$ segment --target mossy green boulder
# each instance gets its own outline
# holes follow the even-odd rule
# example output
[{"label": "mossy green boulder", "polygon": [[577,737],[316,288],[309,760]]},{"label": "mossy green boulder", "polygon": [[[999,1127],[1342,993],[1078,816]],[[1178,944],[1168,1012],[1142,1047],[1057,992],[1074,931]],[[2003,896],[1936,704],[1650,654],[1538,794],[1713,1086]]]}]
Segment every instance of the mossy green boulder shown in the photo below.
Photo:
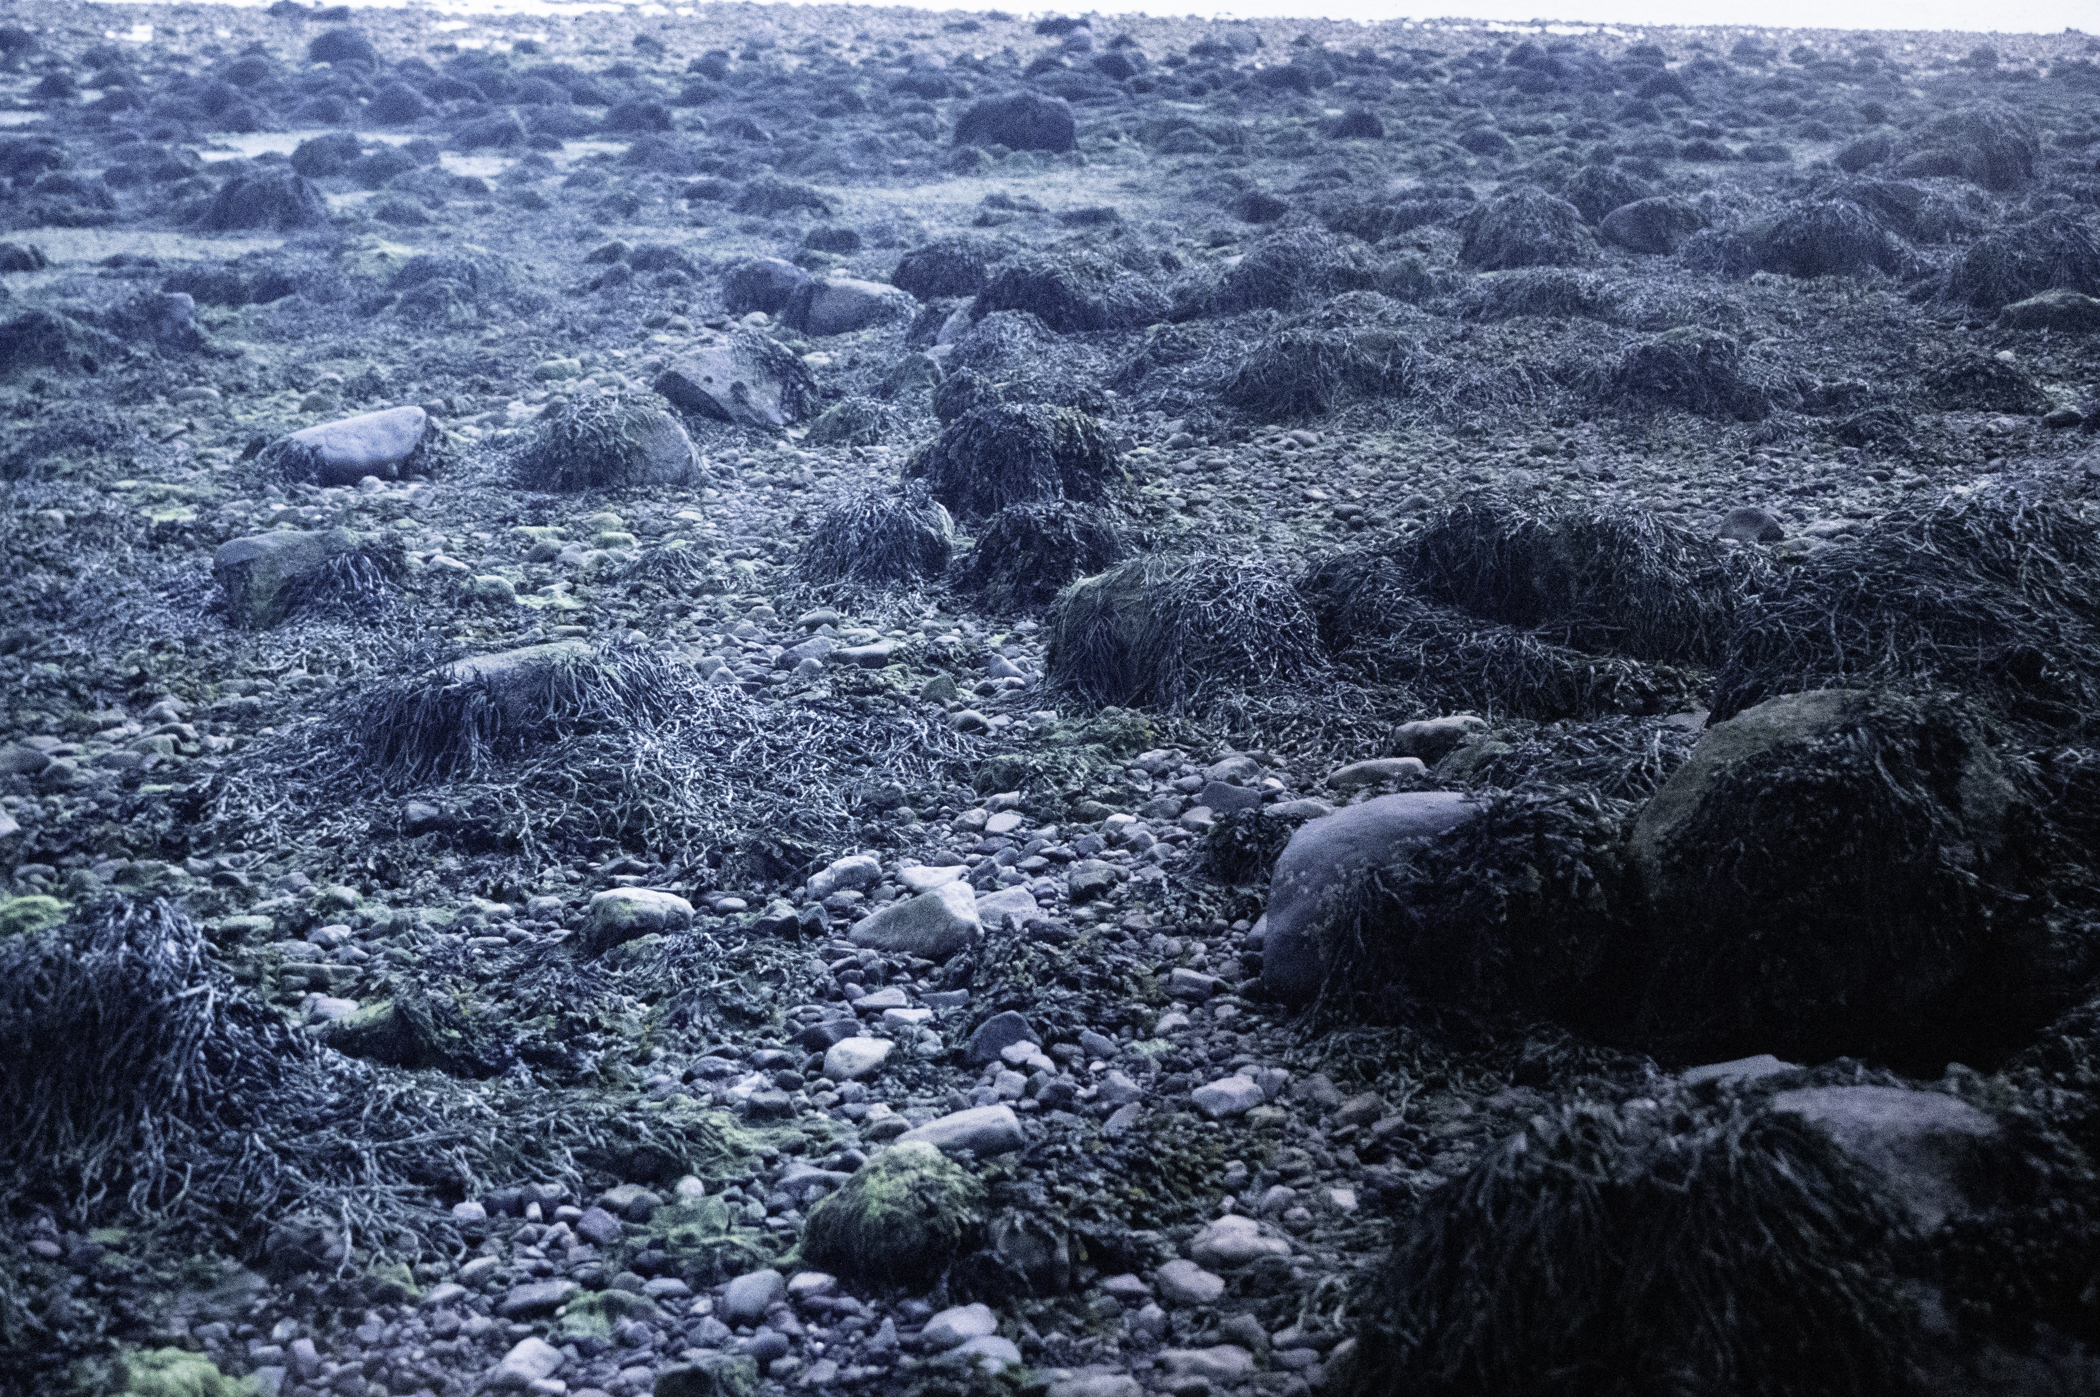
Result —
[{"label": "mossy green boulder", "polygon": [[985,1223],[986,1191],[981,1181],[930,1144],[899,1143],[869,1162],[809,1214],[802,1241],[802,1259],[809,1265],[865,1284],[918,1288],[935,1282],[950,1264],[976,1245]]}]

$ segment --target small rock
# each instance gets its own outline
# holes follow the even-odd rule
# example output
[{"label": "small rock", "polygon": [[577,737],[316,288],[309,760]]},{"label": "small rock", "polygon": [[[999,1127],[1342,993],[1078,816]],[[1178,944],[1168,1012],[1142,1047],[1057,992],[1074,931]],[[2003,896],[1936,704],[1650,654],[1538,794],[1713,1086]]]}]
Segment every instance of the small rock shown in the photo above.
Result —
[{"label": "small rock", "polygon": [[971,1151],[983,1158],[1020,1149],[1026,1144],[1017,1114],[1007,1105],[973,1107],[941,1117],[902,1134],[897,1143],[923,1142],[950,1153]]},{"label": "small rock", "polygon": [[933,1316],[924,1327],[921,1338],[929,1347],[940,1350],[952,1349],[972,1339],[996,1333],[999,1321],[993,1311],[982,1302],[945,1309]]},{"label": "small rock", "polygon": [[1024,924],[1039,912],[1038,904],[1025,886],[1015,886],[976,898],[975,909],[981,925],[995,928],[1002,927],[1009,919],[1017,924]]},{"label": "small rock", "polygon": [[1143,1390],[1136,1378],[1128,1374],[1085,1374],[1051,1380],[1044,1397],[1143,1397]]},{"label": "small rock", "polygon": [[1724,517],[1719,532],[1720,538],[1748,544],[1775,543],[1786,536],[1782,521],[1765,509],[1753,506],[1744,506],[1732,510]]},{"label": "small rock", "polygon": [[809,880],[809,896],[819,901],[841,890],[865,890],[880,881],[880,865],[877,859],[864,855],[855,855],[836,860]]},{"label": "small rock", "polygon": [[1245,1349],[1231,1345],[1189,1350],[1163,1350],[1158,1357],[1159,1364],[1172,1376],[1183,1378],[1201,1378],[1220,1384],[1237,1383],[1251,1375],[1255,1366],[1254,1356]]},{"label": "small rock", "polygon": [[969,1360],[976,1365],[994,1373],[1021,1366],[1022,1356],[1017,1346],[1009,1339],[994,1334],[974,1337],[952,1350],[952,1354]]},{"label": "small rock", "polygon": [[1456,748],[1470,735],[1487,732],[1489,726],[1485,719],[1470,713],[1414,721],[1400,725],[1392,734],[1394,748],[1401,755],[1417,757],[1428,763],[1436,762]]},{"label": "small rock", "polygon": [[720,1304],[720,1315],[724,1322],[733,1326],[757,1323],[764,1318],[768,1308],[786,1298],[788,1281],[779,1270],[766,1269],[740,1276],[725,1287]]},{"label": "small rock", "polygon": [[1006,1048],[1017,1043],[1039,1041],[1036,1033],[1025,1017],[1015,1011],[1010,1010],[996,1014],[987,1020],[972,1034],[965,1047],[965,1060],[972,1065],[981,1065],[997,1060]]},{"label": "small rock", "polygon": [[649,934],[658,934],[685,929],[690,926],[694,910],[687,900],[674,894],[645,888],[617,888],[600,892],[592,898],[588,908],[591,948],[601,950]]},{"label": "small rock", "polygon": [[1223,1278],[1202,1268],[1190,1260],[1175,1259],[1158,1268],[1153,1274],[1161,1295],[1169,1304],[1180,1306],[1196,1306],[1214,1304],[1223,1294],[1225,1287]]},{"label": "small rock", "polygon": [[1215,1081],[1192,1092],[1191,1099],[1204,1114],[1215,1120],[1240,1115],[1265,1101],[1265,1094],[1258,1083],[1247,1077],[1233,1076]]},{"label": "small rock", "polygon": [[934,961],[944,961],[976,940],[982,932],[975,890],[959,880],[881,909],[854,927],[849,936],[854,944],[890,953],[902,953]]},{"label": "small rock", "polygon": [[1364,761],[1345,766],[1332,773],[1327,779],[1328,786],[1337,791],[1346,791],[1380,785],[1388,781],[1427,777],[1427,765],[1421,758],[1409,756]]},{"label": "small rock", "polygon": [[498,1314],[509,1319],[532,1318],[551,1313],[579,1293],[580,1287],[570,1280],[554,1279],[529,1282],[513,1287],[498,1306]]},{"label": "small rock", "polygon": [[1759,1054],[1729,1061],[1690,1067],[1680,1073],[1680,1080],[1687,1085],[1697,1085],[1709,1082],[1728,1080],[1752,1081],[1794,1070],[1797,1065],[1785,1062],[1770,1054]]},{"label": "small rock", "polygon": [[553,1375],[566,1361],[561,1351],[538,1337],[526,1337],[514,1345],[487,1378],[486,1386],[502,1390],[523,1390]]},{"label": "small rock", "polygon": [[1201,1266],[1231,1270],[1265,1257],[1287,1257],[1290,1252],[1289,1243],[1283,1239],[1266,1236],[1253,1219],[1237,1215],[1228,1215],[1212,1222],[1202,1229],[1190,1244],[1191,1257]]},{"label": "small rock", "polygon": [[1223,982],[1213,976],[1185,967],[1176,967],[1169,976],[1167,992],[1170,997],[1193,1002],[1200,1002],[1208,999],[1222,988]]},{"label": "small rock", "polygon": [[258,464],[280,472],[285,478],[327,486],[352,486],[366,476],[396,480],[437,435],[424,409],[409,405],[360,415],[299,430],[270,444],[258,459]]},{"label": "small rock", "polygon": [[612,1245],[623,1235],[620,1220],[602,1207],[593,1206],[584,1210],[582,1216],[573,1223],[572,1227],[577,1236],[590,1243],[601,1247]]},{"label": "small rock", "polygon": [[895,1046],[891,1040],[860,1037],[841,1040],[826,1051],[824,1059],[824,1075],[838,1082],[856,1080],[871,1075],[881,1068]]}]

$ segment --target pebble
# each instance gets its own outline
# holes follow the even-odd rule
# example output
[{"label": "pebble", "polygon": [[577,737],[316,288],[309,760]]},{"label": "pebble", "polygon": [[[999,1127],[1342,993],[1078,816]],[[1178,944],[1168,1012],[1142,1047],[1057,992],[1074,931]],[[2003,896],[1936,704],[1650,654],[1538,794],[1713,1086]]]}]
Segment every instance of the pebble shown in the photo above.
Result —
[{"label": "pebble", "polygon": [[1158,1362],[1171,1376],[1202,1378],[1215,1383],[1236,1383],[1251,1375],[1255,1367],[1254,1355],[1242,1347],[1231,1345],[1218,1345],[1200,1349],[1167,1349],[1158,1354]]},{"label": "pebble", "polygon": [[990,1307],[980,1302],[944,1309],[928,1320],[922,1332],[922,1341],[930,1347],[939,1350],[955,1348],[974,1338],[996,1334],[999,1320]]},{"label": "pebble", "polygon": [[764,1269],[736,1278],[725,1287],[720,1304],[722,1321],[733,1326],[757,1323],[764,1318],[768,1309],[787,1296],[787,1280],[778,1270]]},{"label": "pebble", "polygon": [[1231,1270],[1266,1257],[1288,1257],[1291,1245],[1286,1240],[1265,1235],[1255,1219],[1229,1214],[1206,1225],[1190,1243],[1190,1257],[1202,1266]]},{"label": "pebble", "polygon": [[1260,1084],[1245,1076],[1234,1076],[1217,1080],[1191,1092],[1191,1100],[1205,1115],[1215,1120],[1241,1115],[1264,1102],[1266,1097]]},{"label": "pebble", "polygon": [[826,1051],[824,1059],[824,1075],[837,1082],[852,1081],[871,1075],[880,1069],[888,1059],[895,1046],[892,1040],[861,1037],[843,1039]]},{"label": "pebble", "polygon": [[949,1114],[907,1131],[899,1137],[898,1143],[923,1142],[950,1153],[972,1151],[981,1158],[1019,1150],[1027,1143],[1018,1117],[1011,1107],[1002,1104],[970,1108]]},{"label": "pebble", "polygon": [[573,1299],[581,1290],[575,1282],[562,1279],[529,1282],[513,1287],[505,1296],[498,1308],[498,1313],[507,1319],[532,1318],[548,1314]]}]

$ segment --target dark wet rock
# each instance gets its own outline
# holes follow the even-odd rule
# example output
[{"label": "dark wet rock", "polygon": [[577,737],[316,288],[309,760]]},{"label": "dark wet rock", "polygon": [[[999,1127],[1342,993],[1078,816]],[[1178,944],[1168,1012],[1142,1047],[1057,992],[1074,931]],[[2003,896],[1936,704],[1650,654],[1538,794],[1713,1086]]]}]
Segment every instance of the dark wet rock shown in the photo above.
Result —
[{"label": "dark wet rock", "polygon": [[910,294],[890,285],[849,278],[836,277],[807,282],[795,290],[780,310],[781,320],[789,327],[820,338],[846,333],[911,318],[916,306]]},{"label": "dark wet rock", "polygon": [[1323,953],[1322,932],[1328,897],[1350,873],[1404,859],[1409,851],[1473,818],[1478,808],[1462,795],[1445,791],[1384,795],[1305,823],[1294,833],[1272,872],[1269,903],[1259,926],[1263,934],[1262,977],[1270,994],[1288,1004],[1305,1004],[1319,991],[1328,969]]},{"label": "dark wet rock", "polygon": [[683,412],[746,426],[775,429],[800,421],[814,408],[815,381],[809,369],[795,355],[771,339],[739,330],[709,337],[689,348],[656,378],[655,390]]},{"label": "dark wet rock", "polygon": [[254,230],[290,231],[324,225],[329,217],[323,195],[308,179],[292,170],[250,172],[238,175],[222,186],[201,219],[200,226],[214,232]]},{"label": "dark wet rock", "polygon": [[791,263],[779,258],[757,258],[738,264],[724,280],[723,295],[725,308],[731,315],[740,316],[756,311],[771,315],[779,313],[810,280],[808,273]]},{"label": "dark wet rock", "polygon": [[957,119],[954,138],[957,145],[1002,146],[1014,150],[1033,150],[1057,153],[1072,150],[1076,144],[1076,127],[1070,106],[1063,98],[1047,97],[1028,91],[1018,91],[1001,96],[980,100],[965,108]]},{"label": "dark wet rock", "polygon": [[1674,252],[1686,237],[1706,226],[1706,218],[1691,201],[1675,196],[1656,196],[1635,201],[1613,209],[1602,218],[1598,229],[1606,240],[1637,253],[1660,255]]},{"label": "dark wet rock", "polygon": [[238,625],[258,630],[275,624],[330,575],[330,565],[362,555],[367,541],[352,529],[339,528],[325,531],[282,530],[234,540],[220,546],[213,555],[213,570],[230,615]]}]

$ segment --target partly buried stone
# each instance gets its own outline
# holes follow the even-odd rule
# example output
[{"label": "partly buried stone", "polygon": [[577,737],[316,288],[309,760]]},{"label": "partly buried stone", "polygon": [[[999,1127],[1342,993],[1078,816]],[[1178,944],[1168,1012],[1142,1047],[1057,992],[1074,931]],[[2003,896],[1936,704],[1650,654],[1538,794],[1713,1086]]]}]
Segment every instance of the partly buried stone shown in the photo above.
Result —
[{"label": "partly buried stone", "polygon": [[790,328],[815,336],[833,336],[913,317],[918,304],[908,292],[886,284],[844,277],[808,282],[794,292],[781,311],[781,318]]},{"label": "partly buried stone", "polygon": [[1392,747],[1399,755],[1416,757],[1427,763],[1437,762],[1454,750],[1469,737],[1486,732],[1489,726],[1486,720],[1474,714],[1454,714],[1400,724],[1391,734]]},{"label": "partly buried stone", "polygon": [[2088,333],[2100,331],[2100,299],[2074,290],[2059,288],[2043,291],[2032,297],[2004,306],[1998,321],[2002,328],[2024,330],[2051,330],[2063,333]]},{"label": "partly buried stone", "polygon": [[283,530],[231,540],[213,552],[213,569],[232,623],[248,629],[264,629],[282,620],[299,605],[336,585],[345,595],[391,572],[392,554],[351,529],[339,528],[311,531]]},{"label": "partly buried stone", "polygon": [[988,1305],[980,1302],[948,1308],[934,1315],[924,1326],[921,1337],[926,1346],[941,1350],[952,1349],[972,1339],[997,1333],[998,1318]]},{"label": "partly buried stone", "polygon": [[1181,1306],[1207,1305],[1216,1302],[1223,1295],[1225,1284],[1222,1277],[1204,1270],[1194,1262],[1184,1259],[1174,1259],[1159,1267],[1154,1276],[1162,1296],[1170,1305]]},{"label": "partly buried stone", "polygon": [[1757,506],[1743,506],[1732,510],[1724,517],[1718,533],[1721,538],[1747,544],[1759,544],[1777,542],[1786,536],[1783,521],[1769,511]]},{"label": "partly buried stone", "polygon": [[441,673],[446,686],[479,686],[507,717],[522,723],[543,719],[548,704],[574,683],[580,683],[596,664],[596,654],[589,644],[581,640],[564,640],[465,658],[448,665]]},{"label": "partly buried stone", "polygon": [[1414,792],[1378,797],[1307,822],[1295,831],[1272,872],[1268,907],[1256,929],[1263,937],[1263,983],[1271,995],[1287,1004],[1305,1004],[1317,993],[1327,971],[1321,946],[1328,894],[1356,871],[1398,862],[1414,850],[1472,818],[1479,808],[1462,795],[1448,792]]},{"label": "partly buried stone", "polygon": [[271,443],[260,455],[258,463],[275,470],[287,480],[329,486],[353,485],[368,475],[387,481],[427,472],[440,448],[441,434],[422,407],[405,406],[364,414],[301,429]]},{"label": "partly buried stone", "polygon": [[755,1397],[760,1385],[757,1361],[753,1356],[703,1352],[696,1362],[663,1368],[656,1376],[651,1397]]},{"label": "partly buried stone", "polygon": [[1026,1018],[1016,1011],[1008,1010],[996,1014],[986,1020],[972,1034],[964,1047],[965,1060],[974,1066],[997,1061],[1004,1050],[1015,1043],[1040,1041],[1035,1031]]},{"label": "partly buried stone", "polygon": [[1247,1077],[1233,1076],[1220,1079],[1198,1088],[1191,1095],[1192,1101],[1204,1114],[1215,1120],[1241,1115],[1264,1102],[1265,1094],[1258,1083]]},{"label": "partly buried stone", "polygon": [[957,145],[1004,146],[1012,150],[1037,150],[1060,154],[1076,147],[1076,124],[1069,104],[1061,98],[1047,97],[1024,89],[1000,96],[978,100],[957,117],[954,138]]},{"label": "partly buried stone", "polygon": [[645,888],[616,888],[598,892],[590,901],[587,940],[588,949],[595,952],[647,935],[683,930],[690,926],[694,909],[686,899],[671,893]]},{"label": "partly buried stone", "polygon": [[1632,830],[1631,857],[1647,902],[1654,954],[1649,1035],[1684,1051],[1709,1054],[1771,1050],[1800,1060],[1920,1050],[1940,1062],[1989,1046],[2028,996],[2042,995],[2055,974],[2016,905],[1992,900],[2022,800],[1979,725],[1952,699],[1818,689],[1773,699],[1708,727],[1690,758],[1652,797]]},{"label": "partly buried stone", "polygon": [[1706,225],[1706,217],[1692,201],[1676,196],[1664,195],[1641,199],[1612,210],[1602,220],[1599,230],[1605,239],[1635,253],[1654,255],[1671,254],[1686,239]]},{"label": "partly buried stone", "polygon": [[1427,766],[1421,758],[1409,756],[1364,760],[1340,768],[1327,777],[1327,785],[1338,792],[1377,786],[1389,781],[1424,778],[1427,774]]},{"label": "partly buried stone", "polygon": [[797,356],[769,337],[738,329],[698,340],[659,375],[654,390],[683,412],[744,426],[778,429],[802,420],[816,407],[816,385],[813,375]]},{"label": "partly buried stone", "polygon": [[1908,1211],[1920,1233],[1932,1232],[1951,1215],[1967,1211],[1978,1202],[1990,1170],[1989,1152],[2002,1139],[1998,1122],[1977,1107],[1945,1093],[1875,1085],[1848,1085],[1782,1090],[1772,1098],[1773,1111],[1796,1115],[1822,1128],[1848,1157],[1875,1176]]},{"label": "partly buried stone", "polygon": [[982,1158],[1022,1149],[1026,1142],[1018,1117],[1011,1107],[1004,1104],[970,1108],[937,1118],[900,1135],[897,1143],[922,1143],[950,1153],[970,1152]]},{"label": "partly buried stone", "polygon": [[811,1209],[804,1228],[801,1250],[804,1262],[861,1284],[923,1288],[937,1281],[952,1263],[977,1245],[985,1227],[986,1193],[983,1183],[931,1144],[903,1138],[852,1174],[846,1183]]},{"label": "partly buried stone", "polygon": [[1288,1240],[1266,1234],[1255,1219],[1235,1214],[1221,1217],[1204,1227],[1190,1242],[1190,1256],[1200,1266],[1221,1270],[1231,1270],[1267,1257],[1286,1257],[1291,1253]]},{"label": "partly buried stone", "polygon": [[577,1283],[564,1279],[530,1281],[513,1287],[498,1305],[498,1314],[507,1319],[530,1318],[550,1314],[581,1292]]},{"label": "partly buried stone", "polygon": [[958,880],[883,908],[853,927],[849,936],[856,945],[888,953],[899,953],[942,962],[973,943],[982,931],[974,888]]}]

